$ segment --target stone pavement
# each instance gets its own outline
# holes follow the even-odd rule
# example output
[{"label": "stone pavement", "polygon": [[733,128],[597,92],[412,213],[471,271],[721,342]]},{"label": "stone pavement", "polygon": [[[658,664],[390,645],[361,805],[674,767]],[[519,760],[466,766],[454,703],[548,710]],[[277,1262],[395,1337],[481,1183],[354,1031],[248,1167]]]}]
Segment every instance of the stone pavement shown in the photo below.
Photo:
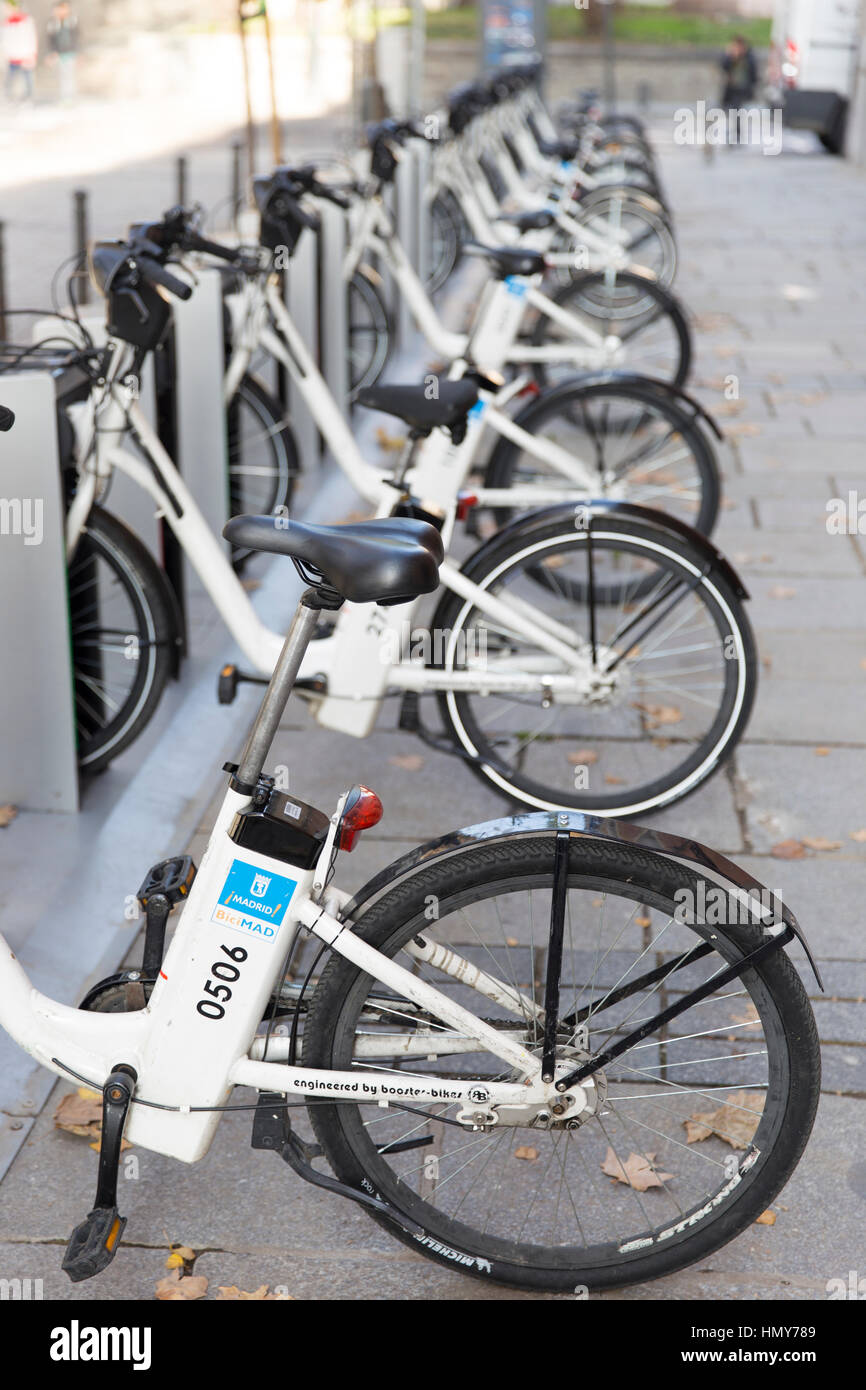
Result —
[{"label": "stone pavement", "polygon": [[[756,1226],[694,1269],[652,1284],[603,1296],[607,1300],[824,1299],[828,1280],[863,1271],[866,1171],[863,1146],[866,1093],[866,952],[861,907],[866,879],[866,805],[861,790],[866,769],[866,633],[863,535],[827,532],[827,500],[862,493],[866,404],[866,323],[863,276],[866,181],[843,163],[825,158],[723,150],[711,164],[695,149],[674,148],[661,126],[662,170],[676,216],[682,259],[677,289],[694,315],[698,348],[694,388],[729,433],[724,510],[717,539],[746,579],[762,662],[761,687],[750,729],[731,764],[687,802],[654,817],[653,824],[696,837],[731,855],[792,904],[822,964],[827,995],[806,975],[824,1045],[824,1092],[815,1131],[794,1179],[780,1196],[775,1226]],[[88,1204],[96,1160],[85,1142],[52,1129],[59,1084],[0,1187],[0,1273],[7,1277],[42,1277],[46,1297],[59,1299],[152,1298],[170,1240],[201,1250],[196,1267],[212,1284],[280,1285],[298,1298],[529,1300],[432,1265],[391,1240],[353,1206],[301,1183],[271,1156],[250,1151],[248,1117],[227,1116],[206,1160],[190,1168],[141,1152],[137,1180],[122,1184],[121,1207],[130,1216],[124,1245],[109,1273],[89,1284],[70,1286],[59,1269],[63,1243]],[[392,732],[397,716],[387,709],[374,736],[361,743],[320,731],[296,705],[288,713],[271,760],[291,767],[292,785],[326,808],[347,785],[366,780],[382,795],[387,817],[341,865],[340,886],[352,888],[418,840],[502,812],[500,801],[448,759]],[[803,848],[801,859],[776,858],[773,847],[789,839],[838,843],[838,849]],[[409,752],[423,755],[423,767],[394,761]],[[189,847],[200,857],[208,819]]]}]

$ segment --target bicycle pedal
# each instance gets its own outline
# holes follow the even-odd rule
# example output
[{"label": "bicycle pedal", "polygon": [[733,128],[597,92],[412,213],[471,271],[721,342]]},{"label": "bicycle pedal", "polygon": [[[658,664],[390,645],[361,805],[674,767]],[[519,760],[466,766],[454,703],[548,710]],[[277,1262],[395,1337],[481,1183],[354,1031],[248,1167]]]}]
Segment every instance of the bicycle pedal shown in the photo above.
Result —
[{"label": "bicycle pedal", "polygon": [[183,855],[161,861],[151,867],[137,894],[140,905],[146,912],[150,898],[158,896],[164,897],[170,906],[169,910],[188,895],[196,874],[196,867],[190,855]]},{"label": "bicycle pedal", "polygon": [[114,1257],[127,1221],[120,1215],[116,1206],[105,1208],[94,1208],[83,1222],[74,1229],[69,1239],[61,1267],[73,1282],[79,1282],[92,1277],[106,1268]]},{"label": "bicycle pedal", "polygon": [[221,669],[219,674],[217,695],[219,704],[228,705],[234,702],[239,684],[246,683],[265,685],[269,683],[268,678],[240,671],[234,664],[226,664]]}]

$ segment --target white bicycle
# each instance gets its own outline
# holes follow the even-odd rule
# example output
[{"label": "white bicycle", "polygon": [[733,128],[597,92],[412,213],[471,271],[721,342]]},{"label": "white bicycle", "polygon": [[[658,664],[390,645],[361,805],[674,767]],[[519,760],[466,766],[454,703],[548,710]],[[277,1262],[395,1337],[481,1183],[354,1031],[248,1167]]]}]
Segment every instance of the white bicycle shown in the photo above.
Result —
[{"label": "white bicycle", "polygon": [[[312,644],[298,681],[320,725],[359,737],[369,733],[389,692],[404,696],[402,725],[423,732],[417,697],[436,694],[447,732],[444,746],[506,796],[531,806],[632,813],[679,798],[700,785],[736,744],[748,719],[758,676],[754,644],[736,575],[709,542],[688,527],[652,509],[601,501],[535,511],[507,525],[460,565],[448,558],[440,568],[444,591],[431,618],[422,621],[417,604],[347,609]],[[102,766],[144,726],[170,670],[178,635],[159,571],[142,546],[98,505],[116,467],[151,495],[255,674],[269,678],[281,646],[280,636],[263,625],[226,554],[135,398],[143,358],[165,329],[170,310],[158,287],[185,297],[191,289],[137,244],[97,242],[91,252],[95,279],[107,295],[110,339],[105,349],[80,355],[93,377],[90,397],[80,405],[79,434],[90,432],[66,518],[80,757],[84,769]],[[414,466],[389,477],[362,463],[361,487],[383,516],[406,514],[432,518],[450,546],[458,516],[470,502],[460,496],[464,450],[471,415],[481,409],[475,382],[442,382],[435,397],[420,388],[394,388],[388,401],[427,442]],[[221,698],[231,700],[239,673],[228,667],[222,680]],[[291,524],[280,514],[273,536]]]},{"label": "white bicycle", "polygon": [[[289,555],[309,582],[223,801],[198,873],[188,858],[165,861],[151,869],[138,895],[147,914],[143,965],[95,985],[79,1010],[56,1002],[36,991],[0,937],[0,1024],[52,1073],[102,1091],[103,1122],[95,1203],[71,1237],[62,1266],[74,1282],[104,1271],[118,1249],[125,1223],[116,1206],[120,1139],[188,1163],[205,1156],[221,1113],[235,1108],[253,1112],[252,1146],[275,1151],[304,1178],[359,1203],[395,1237],[429,1258],[480,1278],[539,1290],[629,1284],[678,1269],[730,1240],[770,1204],[793,1171],[813,1123],[820,1075],[815,1025],[802,984],[781,948],[801,933],[788,909],[769,909],[757,883],[721,857],[689,841],[562,812],[480,824],[422,846],[373,879],[352,902],[332,882],[338,854],[382,816],[378,797],[356,786],[330,816],[275,789],[262,766],[321,614],[352,600],[381,612],[436,589],[442,539],[425,523],[384,519],[353,526],[276,528],[271,517],[240,517],[225,528],[232,542]],[[313,988],[285,983],[287,965],[305,935],[331,957]],[[684,1127],[696,1110],[714,1112],[706,1142],[687,1146]],[[291,1129],[292,1108],[308,1107],[319,1143],[308,1145]],[[732,925],[704,909],[708,890],[741,912]],[[749,1120],[745,1148],[727,1148],[725,1119]],[[180,903],[183,911],[166,953],[167,916]],[[231,1100],[236,1086],[250,1087],[258,1098]],[[313,1167],[324,1153],[336,1177]]]}]

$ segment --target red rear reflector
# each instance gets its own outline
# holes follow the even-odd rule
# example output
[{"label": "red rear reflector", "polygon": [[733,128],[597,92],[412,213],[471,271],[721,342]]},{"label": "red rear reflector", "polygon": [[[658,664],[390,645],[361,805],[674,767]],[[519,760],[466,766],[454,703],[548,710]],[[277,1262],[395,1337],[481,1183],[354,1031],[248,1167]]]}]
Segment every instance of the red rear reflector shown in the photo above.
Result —
[{"label": "red rear reflector", "polygon": [[339,849],[351,851],[359,834],[364,830],[376,825],[383,817],[383,807],[379,798],[372,790],[360,784],[350,791],[341,819],[338,840]]},{"label": "red rear reflector", "polygon": [[477,496],[471,493],[465,492],[461,492],[458,496],[456,515],[458,521],[464,521],[470,510],[477,505]]}]

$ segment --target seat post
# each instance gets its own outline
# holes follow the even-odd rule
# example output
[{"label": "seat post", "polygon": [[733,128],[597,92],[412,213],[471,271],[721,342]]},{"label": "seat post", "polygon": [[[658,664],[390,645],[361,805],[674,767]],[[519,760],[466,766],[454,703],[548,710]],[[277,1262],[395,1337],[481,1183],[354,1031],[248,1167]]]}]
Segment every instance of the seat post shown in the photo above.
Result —
[{"label": "seat post", "polygon": [[319,613],[324,605],[315,590],[310,587],[302,595],[256,718],[248,736],[236,774],[231,778],[234,790],[251,794],[254,790],[310,641],[315,630]]}]

